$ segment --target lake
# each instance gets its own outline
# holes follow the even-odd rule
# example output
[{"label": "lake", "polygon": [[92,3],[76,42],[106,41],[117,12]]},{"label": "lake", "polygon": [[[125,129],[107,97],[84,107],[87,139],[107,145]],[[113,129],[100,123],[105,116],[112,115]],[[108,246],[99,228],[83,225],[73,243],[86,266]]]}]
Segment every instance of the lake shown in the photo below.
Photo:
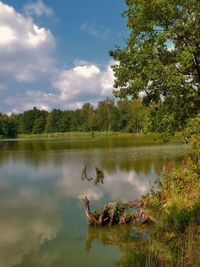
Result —
[{"label": "lake", "polygon": [[[91,203],[92,209],[100,208],[108,202],[119,200],[125,201],[134,200],[147,192],[150,186],[149,180],[154,181],[162,171],[167,161],[173,166],[180,164],[182,157],[181,153],[186,149],[185,145],[174,143],[165,144],[154,142],[141,141],[132,137],[110,137],[94,138],[85,138],[52,139],[40,140],[9,140],[0,142],[0,231],[1,235],[0,246],[0,267],[18,266],[23,267],[53,266],[58,267],[68,266],[72,267],[81,266],[132,266],[129,261],[136,266],[144,266],[148,262],[149,266],[157,266],[155,256],[148,253],[146,247],[148,243],[148,234],[143,231],[139,231],[132,226],[95,228],[88,228],[81,198],[87,196]],[[93,181],[81,181],[81,172],[83,163],[87,166],[88,174],[94,177],[94,167],[96,166],[104,172],[104,184],[95,185]],[[125,242],[130,245],[126,247]]]}]

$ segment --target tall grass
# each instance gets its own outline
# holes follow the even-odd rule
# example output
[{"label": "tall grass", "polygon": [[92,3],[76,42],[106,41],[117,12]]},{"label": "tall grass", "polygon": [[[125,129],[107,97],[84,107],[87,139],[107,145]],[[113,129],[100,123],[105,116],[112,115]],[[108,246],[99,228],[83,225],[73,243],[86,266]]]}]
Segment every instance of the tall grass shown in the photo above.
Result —
[{"label": "tall grass", "polygon": [[[92,131],[94,132],[60,132],[52,133],[32,134],[18,134],[17,137],[19,139],[33,139],[52,138],[62,138],[89,137],[134,137],[140,139],[150,139],[153,141],[164,141],[163,136],[162,134],[158,133],[153,133],[146,135],[142,133],[133,134],[133,133],[114,132],[112,131],[108,132],[104,131],[105,132]],[[178,132],[175,136],[171,137],[169,137],[168,141],[172,140],[173,141],[179,141],[181,140],[181,136]]]}]

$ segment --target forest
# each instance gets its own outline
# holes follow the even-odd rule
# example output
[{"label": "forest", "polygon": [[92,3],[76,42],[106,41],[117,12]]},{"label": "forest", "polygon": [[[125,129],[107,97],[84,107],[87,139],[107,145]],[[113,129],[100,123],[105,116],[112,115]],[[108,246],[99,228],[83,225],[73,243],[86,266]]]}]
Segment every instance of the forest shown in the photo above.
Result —
[{"label": "forest", "polygon": [[[50,112],[44,110],[40,110],[35,107],[31,110],[26,111],[20,114],[11,114],[10,116],[0,113],[0,137],[15,137],[19,134],[38,134],[47,133],[80,132],[107,131],[134,133],[163,132],[169,131],[169,126],[165,122],[165,111],[157,108],[157,106],[148,107],[143,103],[141,98],[135,99],[130,99],[126,98],[122,100],[115,101],[114,99],[108,98],[103,101],[100,101],[96,109],[89,103],[84,104],[81,109],[73,110],[66,110],[54,109]],[[172,130],[172,134],[180,130],[180,125],[177,124]]]}]

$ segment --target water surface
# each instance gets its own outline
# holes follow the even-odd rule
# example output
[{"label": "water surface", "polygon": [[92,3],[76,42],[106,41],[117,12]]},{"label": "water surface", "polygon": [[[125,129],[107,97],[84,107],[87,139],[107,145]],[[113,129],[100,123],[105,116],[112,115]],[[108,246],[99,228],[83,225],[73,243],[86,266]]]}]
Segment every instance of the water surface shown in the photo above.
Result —
[{"label": "water surface", "polygon": [[[180,163],[182,158],[181,153],[187,148],[183,145],[172,143],[167,145],[155,143],[142,142],[129,137],[112,138],[100,138],[29,140],[13,140],[0,142],[0,231],[1,235],[0,246],[0,266],[5,267],[18,266],[16,267],[59,266],[130,266],[127,257],[129,249],[123,247],[123,243],[134,237],[137,245],[141,238],[145,239],[145,234],[140,234],[132,227],[97,230],[92,228],[88,229],[84,212],[82,205],[81,198],[87,196],[91,202],[92,208],[98,208],[110,201],[122,200],[127,201],[136,199],[149,190],[149,180],[153,181],[162,172],[167,160],[174,166]],[[83,163],[87,166],[89,174],[94,177],[94,167],[96,166],[104,171],[104,183],[97,186],[92,182],[81,181],[81,171]],[[141,266],[148,259],[144,247],[143,252],[130,254],[136,266]],[[132,251],[139,251],[132,247]]]}]

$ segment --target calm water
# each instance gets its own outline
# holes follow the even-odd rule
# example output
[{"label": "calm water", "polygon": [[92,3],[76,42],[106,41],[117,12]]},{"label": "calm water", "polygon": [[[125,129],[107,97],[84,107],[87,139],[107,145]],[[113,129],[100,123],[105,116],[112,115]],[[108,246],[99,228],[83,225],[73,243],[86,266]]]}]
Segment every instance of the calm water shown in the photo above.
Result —
[{"label": "calm water", "polygon": [[[88,229],[81,199],[86,196],[90,199],[92,208],[100,207],[109,201],[120,199],[124,201],[134,200],[149,190],[149,179],[154,180],[162,170],[167,160],[173,165],[177,165],[182,160],[180,155],[185,149],[185,145],[170,144],[166,145],[148,144],[143,144],[130,138],[93,138],[89,139],[35,140],[2,141],[0,144],[0,267],[18,266],[22,267],[53,266],[58,267],[67,266],[133,266],[145,266],[146,262],[154,261],[153,256],[149,256],[145,248],[147,241],[148,234],[141,234],[133,227],[117,227],[101,229],[92,228]],[[83,163],[87,166],[89,175],[94,176],[93,168],[96,166],[105,172],[104,184],[96,186],[91,182],[81,181],[81,171]],[[124,241],[129,241],[134,238],[135,248],[131,242],[131,249],[123,246]]]}]

